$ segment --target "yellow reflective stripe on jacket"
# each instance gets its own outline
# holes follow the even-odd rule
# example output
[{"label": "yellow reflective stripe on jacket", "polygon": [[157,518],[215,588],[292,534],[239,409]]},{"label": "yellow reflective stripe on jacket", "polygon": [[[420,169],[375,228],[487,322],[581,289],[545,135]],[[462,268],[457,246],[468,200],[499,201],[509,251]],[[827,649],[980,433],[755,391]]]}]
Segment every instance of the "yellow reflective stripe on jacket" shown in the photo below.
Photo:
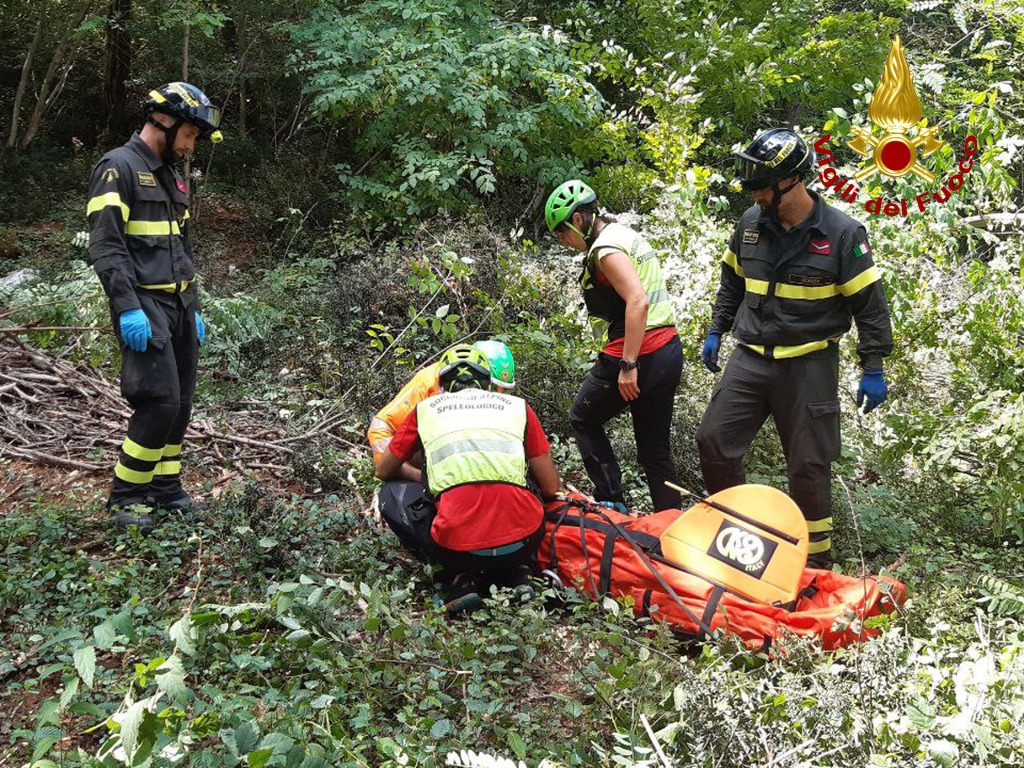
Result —
[{"label": "yellow reflective stripe on jacket", "polygon": [[131,457],[142,461],[153,462],[158,461],[162,456],[163,450],[158,448],[154,449],[144,447],[127,437],[126,437],[122,446],[123,453]]},{"label": "yellow reflective stripe on jacket", "polygon": [[423,401],[416,407],[418,434],[424,447],[425,470],[428,488],[435,496],[454,487],[471,483],[490,482],[508,483],[526,488],[527,476],[527,462],[525,451],[527,412],[525,401],[518,397],[476,389],[469,389],[454,393],[444,393]]},{"label": "yellow reflective stripe on jacket", "polygon": [[170,461],[162,461],[156,464],[154,471],[154,475],[175,475],[180,474],[181,468],[181,462],[176,460]]},{"label": "yellow reflective stripe on jacket", "polygon": [[118,192],[111,192],[96,196],[89,200],[87,207],[87,216],[106,207],[120,207],[123,219],[126,223],[129,221],[130,211],[129,206],[123,203]]},{"label": "yellow reflective stripe on jacket", "polygon": [[831,550],[832,544],[830,537],[820,541],[813,541],[809,543],[808,554],[817,554]]},{"label": "yellow reflective stripe on jacket", "polygon": [[181,235],[180,230],[177,222],[159,221],[147,221],[129,220],[126,225],[126,234],[130,235],[139,236]]},{"label": "yellow reflective stripe on jacket", "polygon": [[808,533],[816,533],[829,532],[833,530],[833,517],[829,517],[817,520],[809,520],[807,522]]},{"label": "yellow reflective stripe on jacket", "polygon": [[745,273],[742,267],[739,263],[737,256],[731,249],[727,248],[722,260],[724,264],[725,264],[732,268],[735,273],[741,278],[745,277]]},{"label": "yellow reflective stripe on jacket", "polygon": [[138,287],[149,290],[158,290],[170,293],[184,292],[193,281],[186,280],[179,283],[156,284],[142,285],[138,286]]},{"label": "yellow reflective stripe on jacket", "polygon": [[769,283],[770,282],[747,277],[745,280],[745,287],[747,291],[755,294],[766,295],[768,294]]},{"label": "yellow reflective stripe on jacket", "polygon": [[797,357],[827,348],[830,343],[836,343],[837,339],[814,342],[791,346],[778,345],[770,346],[741,343],[744,347],[770,359],[784,359]]},{"label": "yellow reflective stripe on jacket", "polygon": [[781,298],[812,300],[826,299],[840,294],[839,287],[833,284],[821,286],[800,286],[783,283],[777,283],[775,289],[775,295]]},{"label": "yellow reflective stripe on jacket", "polygon": [[169,458],[179,456],[182,451],[182,444],[169,444],[164,446],[162,453],[163,458]]},{"label": "yellow reflective stripe on jacket", "polygon": [[847,282],[837,287],[839,291],[843,296],[851,296],[857,293],[864,288],[881,279],[880,272],[876,266],[872,266]]},{"label": "yellow reflective stripe on jacket", "polygon": [[153,471],[143,472],[131,469],[125,466],[119,461],[115,466],[115,476],[123,481],[137,485],[146,484],[152,481],[154,475]]}]

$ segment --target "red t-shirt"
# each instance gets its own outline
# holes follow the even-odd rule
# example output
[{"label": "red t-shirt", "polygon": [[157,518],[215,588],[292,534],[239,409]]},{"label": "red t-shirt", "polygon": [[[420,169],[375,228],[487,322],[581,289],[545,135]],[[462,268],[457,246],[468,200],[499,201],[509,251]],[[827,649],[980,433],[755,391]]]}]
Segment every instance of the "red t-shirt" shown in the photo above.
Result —
[{"label": "red t-shirt", "polygon": [[[543,519],[543,506],[539,498],[529,490],[505,483],[475,483],[456,487],[442,493],[437,503],[437,514],[432,524],[431,535],[437,544],[450,550],[467,551],[501,546],[526,538],[538,529]],[[394,456],[404,463],[423,447],[418,432],[417,415],[415,409],[398,430],[388,447]],[[543,455],[551,451],[548,439],[533,409],[527,404],[527,421],[525,447],[527,460]]]}]

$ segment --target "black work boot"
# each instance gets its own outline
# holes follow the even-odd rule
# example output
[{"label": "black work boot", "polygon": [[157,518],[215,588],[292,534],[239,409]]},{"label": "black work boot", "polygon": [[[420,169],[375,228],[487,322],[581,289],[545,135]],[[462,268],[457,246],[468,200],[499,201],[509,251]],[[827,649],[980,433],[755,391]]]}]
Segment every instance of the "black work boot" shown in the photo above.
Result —
[{"label": "black work boot", "polygon": [[169,476],[155,476],[149,488],[149,496],[156,507],[165,510],[193,513],[203,512],[209,507],[206,503],[196,501],[183,489],[179,477],[175,475]]},{"label": "black work boot", "polygon": [[122,499],[109,501],[106,508],[110,514],[112,523],[118,528],[127,529],[132,526],[136,526],[144,533],[148,533],[154,528],[151,514],[154,510],[146,499]]},{"label": "black work boot", "polygon": [[125,529],[131,526],[136,526],[146,533],[154,527],[150,514],[154,511],[148,498],[150,491],[149,483],[139,484],[132,484],[115,476],[106,506],[112,521],[117,527]]}]

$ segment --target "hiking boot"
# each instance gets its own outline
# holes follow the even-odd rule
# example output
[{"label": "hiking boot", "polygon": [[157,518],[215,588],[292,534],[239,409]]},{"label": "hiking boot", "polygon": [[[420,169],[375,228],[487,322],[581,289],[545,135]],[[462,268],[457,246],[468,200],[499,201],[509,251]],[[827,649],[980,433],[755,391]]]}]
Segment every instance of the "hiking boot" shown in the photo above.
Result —
[{"label": "hiking boot", "polygon": [[532,599],[537,595],[531,583],[531,579],[533,575],[533,570],[530,566],[524,564],[514,567],[495,576],[494,583],[500,588],[512,590],[517,601],[526,602]]},{"label": "hiking boot", "polygon": [[119,528],[125,530],[133,526],[137,526],[142,533],[147,534],[153,529],[153,522],[151,516],[153,510],[150,504],[143,500],[130,500],[126,499],[108,503],[107,508],[110,514],[112,523]]},{"label": "hiking boot", "polygon": [[480,606],[482,602],[475,580],[470,573],[457,573],[453,579],[451,584],[446,590],[444,600],[444,606],[450,616],[470,611]]},{"label": "hiking boot", "polygon": [[154,479],[149,488],[149,494],[153,504],[159,509],[171,511],[179,511],[189,513],[200,513],[208,510],[208,505],[202,502],[195,501],[182,487],[179,479],[175,477],[171,480]]}]

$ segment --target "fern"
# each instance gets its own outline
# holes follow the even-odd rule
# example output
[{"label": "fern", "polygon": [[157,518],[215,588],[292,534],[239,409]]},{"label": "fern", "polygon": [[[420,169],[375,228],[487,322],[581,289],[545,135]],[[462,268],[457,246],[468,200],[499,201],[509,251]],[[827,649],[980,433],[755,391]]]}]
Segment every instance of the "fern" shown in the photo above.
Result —
[{"label": "fern", "polygon": [[993,576],[985,575],[979,579],[979,588],[983,595],[977,601],[982,604],[987,604],[987,610],[993,615],[1019,618],[1024,617],[1024,588],[999,579]]}]

